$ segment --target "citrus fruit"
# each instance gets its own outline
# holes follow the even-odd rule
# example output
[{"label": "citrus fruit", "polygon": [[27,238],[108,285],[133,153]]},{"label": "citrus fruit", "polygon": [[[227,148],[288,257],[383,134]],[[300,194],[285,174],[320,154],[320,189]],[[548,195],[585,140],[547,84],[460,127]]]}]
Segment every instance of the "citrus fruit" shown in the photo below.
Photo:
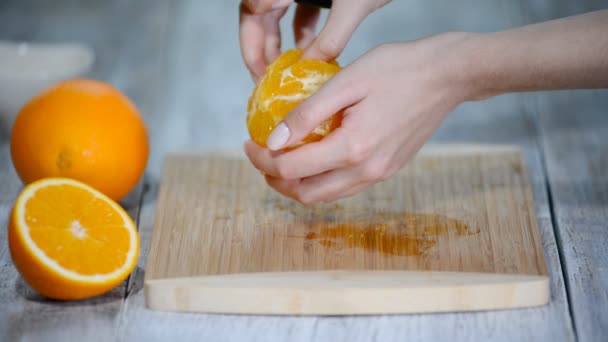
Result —
[{"label": "citrus fruit", "polygon": [[[266,140],[272,131],[291,110],[316,91],[328,80],[341,69],[335,61],[330,63],[318,60],[301,60],[302,50],[298,49],[292,49],[283,53],[267,68],[266,73],[255,88],[248,104],[247,127],[252,140],[262,147],[266,147]],[[342,113],[338,113],[324,122],[300,142],[293,146],[320,140],[340,125],[342,117]]]},{"label": "citrus fruit", "polygon": [[50,298],[66,300],[86,298],[104,293],[120,284],[130,273],[136,264],[139,251],[139,240],[135,225],[126,212],[115,202],[100,192],[81,182],[66,178],[46,178],[32,183],[25,187],[15,203],[9,223],[9,246],[12,258],[19,272],[27,283],[41,294]]},{"label": "citrus fruit", "polygon": [[100,81],[79,79],[60,82],[31,99],[19,112],[13,125],[11,137],[11,154],[14,166],[22,181],[26,184],[45,177],[68,177],[87,183],[115,200],[121,199],[135,186],[144,171],[148,156],[148,142],[146,129],[143,121],[136,108],[127,97],[111,86]]}]

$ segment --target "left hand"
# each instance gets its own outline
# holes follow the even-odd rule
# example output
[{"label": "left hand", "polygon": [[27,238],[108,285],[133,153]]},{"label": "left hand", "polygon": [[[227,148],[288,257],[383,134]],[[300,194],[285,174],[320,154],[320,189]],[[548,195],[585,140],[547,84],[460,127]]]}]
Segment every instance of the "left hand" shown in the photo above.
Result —
[{"label": "left hand", "polygon": [[[412,42],[384,45],[372,50],[334,76],[314,94],[289,113],[269,138],[266,144],[276,151],[263,148],[250,141],[245,144],[245,152],[255,167],[265,174],[267,183],[279,192],[304,204],[332,201],[358,193],[372,184],[389,178],[411,159],[438,127],[447,114],[460,103],[473,96],[465,68],[467,61],[462,52],[471,49],[461,48],[471,35],[463,33],[448,33]],[[321,141],[307,144],[286,152],[280,150],[300,140],[312,131],[324,120],[344,108],[344,118],[341,126]]]},{"label": "left hand", "polygon": [[[342,51],[355,30],[368,14],[387,4],[390,0],[334,0],[326,22],[318,37],[315,31],[320,12],[319,8],[298,4],[293,19],[293,29],[296,46],[304,50],[303,58],[329,61],[335,59]],[[280,54],[281,36],[279,22],[294,0],[242,0],[239,11],[240,43],[243,59],[253,78],[256,83],[263,77],[266,67]]]}]

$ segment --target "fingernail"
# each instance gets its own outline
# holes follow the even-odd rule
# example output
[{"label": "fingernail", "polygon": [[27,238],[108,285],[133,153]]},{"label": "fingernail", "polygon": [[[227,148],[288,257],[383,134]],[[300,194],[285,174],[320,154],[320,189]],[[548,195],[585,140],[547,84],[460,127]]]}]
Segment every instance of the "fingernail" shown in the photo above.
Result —
[{"label": "fingernail", "polygon": [[291,0],[275,0],[274,4],[272,6],[272,10],[280,9],[286,7],[290,4]]},{"label": "fingernail", "polygon": [[285,123],[281,121],[274,129],[267,140],[266,144],[270,150],[277,150],[284,146],[288,140],[291,134],[289,129]]}]

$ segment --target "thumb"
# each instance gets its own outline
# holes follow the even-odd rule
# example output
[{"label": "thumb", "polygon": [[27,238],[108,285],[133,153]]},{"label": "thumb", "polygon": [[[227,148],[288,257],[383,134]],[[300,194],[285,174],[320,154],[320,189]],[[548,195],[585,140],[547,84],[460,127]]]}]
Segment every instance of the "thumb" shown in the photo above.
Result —
[{"label": "thumb", "polygon": [[361,82],[352,82],[352,76],[345,72],[345,70],[335,75],[316,92],[296,107],[274,128],[267,140],[266,144],[270,150],[278,150],[290,146],[304,138],[313,131],[325,120],[329,118],[343,109],[359,101],[363,96],[362,86],[356,85]]},{"label": "thumb", "polygon": [[363,20],[373,9],[369,4],[369,1],[334,1],[325,24],[318,36],[304,52],[302,59],[316,59],[328,61],[336,58],[343,50],[355,30]]}]

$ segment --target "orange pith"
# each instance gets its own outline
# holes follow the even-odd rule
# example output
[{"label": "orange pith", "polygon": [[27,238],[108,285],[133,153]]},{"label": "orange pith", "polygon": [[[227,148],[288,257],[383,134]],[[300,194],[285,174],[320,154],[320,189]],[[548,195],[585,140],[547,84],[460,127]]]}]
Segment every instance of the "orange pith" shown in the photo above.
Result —
[{"label": "orange pith", "polygon": [[80,182],[64,178],[46,178],[30,184],[22,192],[15,204],[9,224],[9,246],[14,263],[26,282],[33,288],[47,297],[58,299],[79,299],[97,295],[109,291],[125,279],[135,266],[139,248],[139,241],[134,223],[121,207],[103,194]]},{"label": "orange pith", "polygon": [[[340,70],[340,66],[336,62],[329,63],[317,60],[301,60],[302,50],[294,49],[283,52],[267,69],[266,74],[255,88],[248,104],[247,126],[251,137],[258,145],[265,147],[268,137],[274,128],[290,111],[320,88],[325,82]],[[297,145],[321,140],[340,125],[342,117],[342,113],[338,113],[331,118],[325,121]]]}]

